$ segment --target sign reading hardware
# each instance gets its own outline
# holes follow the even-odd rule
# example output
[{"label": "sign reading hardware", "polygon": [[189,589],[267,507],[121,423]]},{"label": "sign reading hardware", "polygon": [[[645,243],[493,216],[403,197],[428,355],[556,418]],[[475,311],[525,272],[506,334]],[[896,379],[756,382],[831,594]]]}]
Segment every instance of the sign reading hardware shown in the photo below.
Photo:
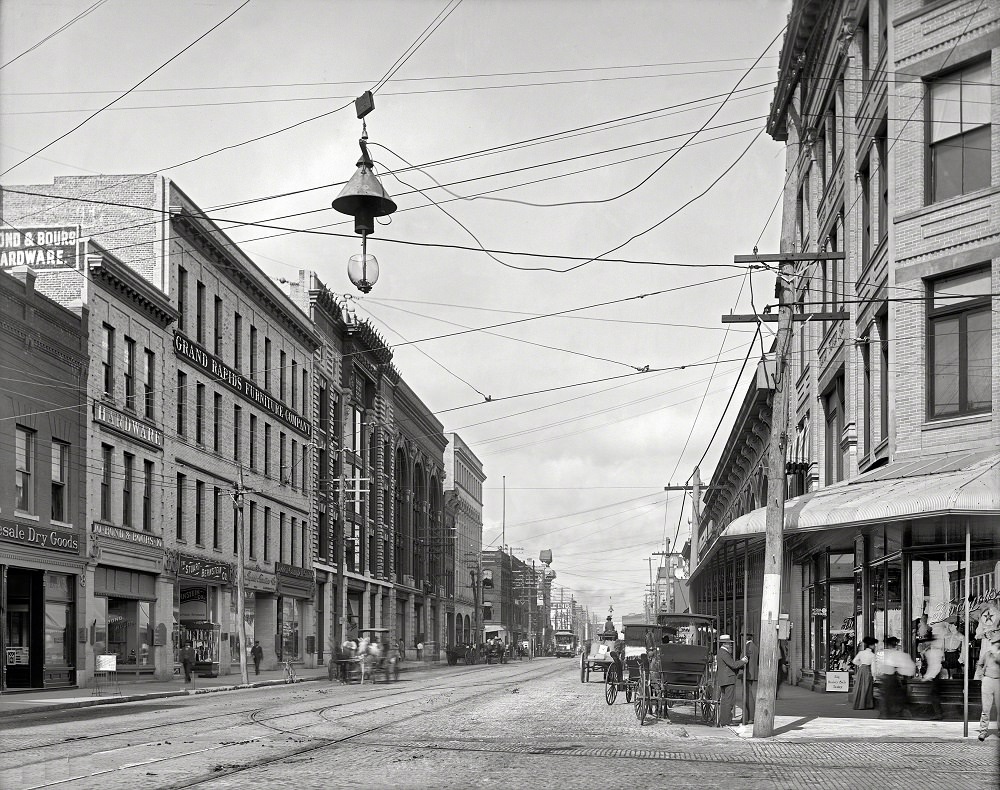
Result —
[{"label": "sign reading hardware", "polygon": [[56,226],[54,227],[32,227],[13,230],[7,229],[0,231],[0,269],[24,265],[37,269],[78,268],[78,244],[80,237],[80,226]]},{"label": "sign reading hardware", "polygon": [[235,392],[254,404],[276,416],[290,427],[307,438],[311,438],[311,423],[234,370],[181,333],[174,332],[174,348],[176,354],[201,368]]},{"label": "sign reading hardware", "polygon": [[94,401],[93,414],[94,421],[117,432],[159,449],[163,449],[163,432],[144,421],[122,412],[99,401]]}]

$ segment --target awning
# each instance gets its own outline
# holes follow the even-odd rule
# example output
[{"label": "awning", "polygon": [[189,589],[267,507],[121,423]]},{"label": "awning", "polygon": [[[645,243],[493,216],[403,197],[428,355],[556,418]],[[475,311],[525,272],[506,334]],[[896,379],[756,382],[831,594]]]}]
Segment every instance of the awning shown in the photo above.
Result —
[{"label": "awning", "polygon": [[[1000,515],[1000,454],[992,451],[974,452],[965,451],[897,461],[843,483],[839,483],[787,501],[784,516],[784,534],[792,534],[838,527],[881,523],[946,515]],[[759,508],[732,521],[720,535],[721,540],[741,539],[765,533],[766,508]]]}]

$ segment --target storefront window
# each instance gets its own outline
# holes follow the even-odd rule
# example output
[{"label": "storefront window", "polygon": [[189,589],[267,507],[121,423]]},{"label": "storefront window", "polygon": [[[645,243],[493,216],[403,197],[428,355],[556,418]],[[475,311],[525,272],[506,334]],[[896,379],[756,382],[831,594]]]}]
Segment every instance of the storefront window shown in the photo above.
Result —
[{"label": "storefront window", "polygon": [[102,652],[116,654],[118,666],[152,666],[153,627],[150,618],[151,603],[118,598],[98,599],[106,602],[105,607],[99,607],[106,612],[104,620],[106,631],[106,647]]},{"label": "storefront window", "polygon": [[299,600],[284,595],[281,599],[281,631],[282,661],[301,660],[300,645],[300,624],[302,604]]},{"label": "storefront window", "polygon": [[218,621],[218,588],[195,582],[196,583],[178,585],[175,600],[173,645],[175,664],[179,663],[181,650],[187,642],[191,643],[196,655],[196,662],[200,664],[215,664],[219,662],[221,634],[221,627]]},{"label": "storefront window", "polygon": [[873,614],[873,636],[881,642],[888,636],[895,636],[903,640],[901,584],[902,580],[902,559],[897,559],[874,566],[871,573],[871,594]]},{"label": "storefront window", "polygon": [[854,591],[852,583],[832,583],[830,587],[829,604],[829,646],[827,671],[848,671],[855,651],[855,642]]},{"label": "storefront window", "polygon": [[45,576],[46,601],[45,608],[45,622],[44,659],[46,667],[70,667],[75,663],[74,637],[75,609],[73,601],[73,577],[67,575],[50,573]]}]

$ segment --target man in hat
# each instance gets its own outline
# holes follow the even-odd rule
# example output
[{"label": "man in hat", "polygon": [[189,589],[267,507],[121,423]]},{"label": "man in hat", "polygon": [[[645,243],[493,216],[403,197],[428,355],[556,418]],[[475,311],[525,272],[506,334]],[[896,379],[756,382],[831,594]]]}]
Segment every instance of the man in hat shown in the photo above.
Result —
[{"label": "man in hat", "polygon": [[983,742],[988,736],[993,707],[996,706],[998,713],[998,723],[1000,723],[1000,636],[993,641],[982,639],[980,657],[977,663],[975,677],[981,679],[981,697],[982,709],[978,739]]},{"label": "man in hat", "polygon": [[603,634],[617,637],[617,630],[613,622],[611,615],[608,615],[605,622]]},{"label": "man in hat", "polygon": [[912,677],[917,670],[911,657],[899,648],[899,638],[890,635],[883,640],[884,650],[878,661],[880,680],[880,710],[879,719],[894,718],[903,714],[908,708],[906,690],[901,681],[901,677]]},{"label": "man in hat", "polygon": [[733,638],[728,634],[722,634],[719,639],[717,658],[716,678],[719,689],[720,704],[719,713],[719,726],[731,726],[735,699],[735,686],[737,679],[737,674],[741,671],[748,660],[746,656],[737,661],[733,654]]},{"label": "man in hat", "polygon": [[744,691],[743,714],[742,719],[744,724],[754,722],[755,706],[758,677],[759,654],[757,646],[754,641],[752,633],[746,633],[747,640],[744,651],[746,663]]}]

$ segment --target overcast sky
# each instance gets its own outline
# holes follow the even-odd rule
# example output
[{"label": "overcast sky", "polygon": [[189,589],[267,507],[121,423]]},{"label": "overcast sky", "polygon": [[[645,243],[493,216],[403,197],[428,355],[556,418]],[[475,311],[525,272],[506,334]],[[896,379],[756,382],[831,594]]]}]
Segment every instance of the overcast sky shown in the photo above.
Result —
[{"label": "overcast sky", "polygon": [[[295,232],[243,225],[227,231],[273,277],[295,278],[298,268],[315,269],[333,290],[355,295],[357,316],[370,319],[392,346],[399,371],[432,411],[467,441],[485,465],[484,544],[501,545],[501,527],[515,554],[530,559],[551,547],[557,580],[597,613],[641,611],[651,556],[679,531],[678,548],[688,535],[690,503],[662,487],[684,482],[707,449],[701,477],[709,480],[747,383],[735,379],[752,333],[720,324],[724,312],[752,312],[750,283],[732,256],[778,249],[780,209],[767,222],[784,180],[782,147],[761,132],[771,99],[788,0],[505,0],[249,0],[30,0],[0,2],[0,161],[3,186],[50,182],[56,175],[161,172],[220,222],[262,223]],[[345,262],[361,243],[330,203],[354,171],[361,128],[351,101],[374,86],[376,108],[366,121],[377,172],[400,208],[369,242],[382,276],[366,298],[352,289]],[[757,272],[751,285],[757,308],[773,299],[773,275]],[[437,336],[536,316],[514,325],[431,340]],[[155,71],[153,76],[75,131],[65,134]],[[735,386],[738,394],[724,419],[723,408]]]}]

